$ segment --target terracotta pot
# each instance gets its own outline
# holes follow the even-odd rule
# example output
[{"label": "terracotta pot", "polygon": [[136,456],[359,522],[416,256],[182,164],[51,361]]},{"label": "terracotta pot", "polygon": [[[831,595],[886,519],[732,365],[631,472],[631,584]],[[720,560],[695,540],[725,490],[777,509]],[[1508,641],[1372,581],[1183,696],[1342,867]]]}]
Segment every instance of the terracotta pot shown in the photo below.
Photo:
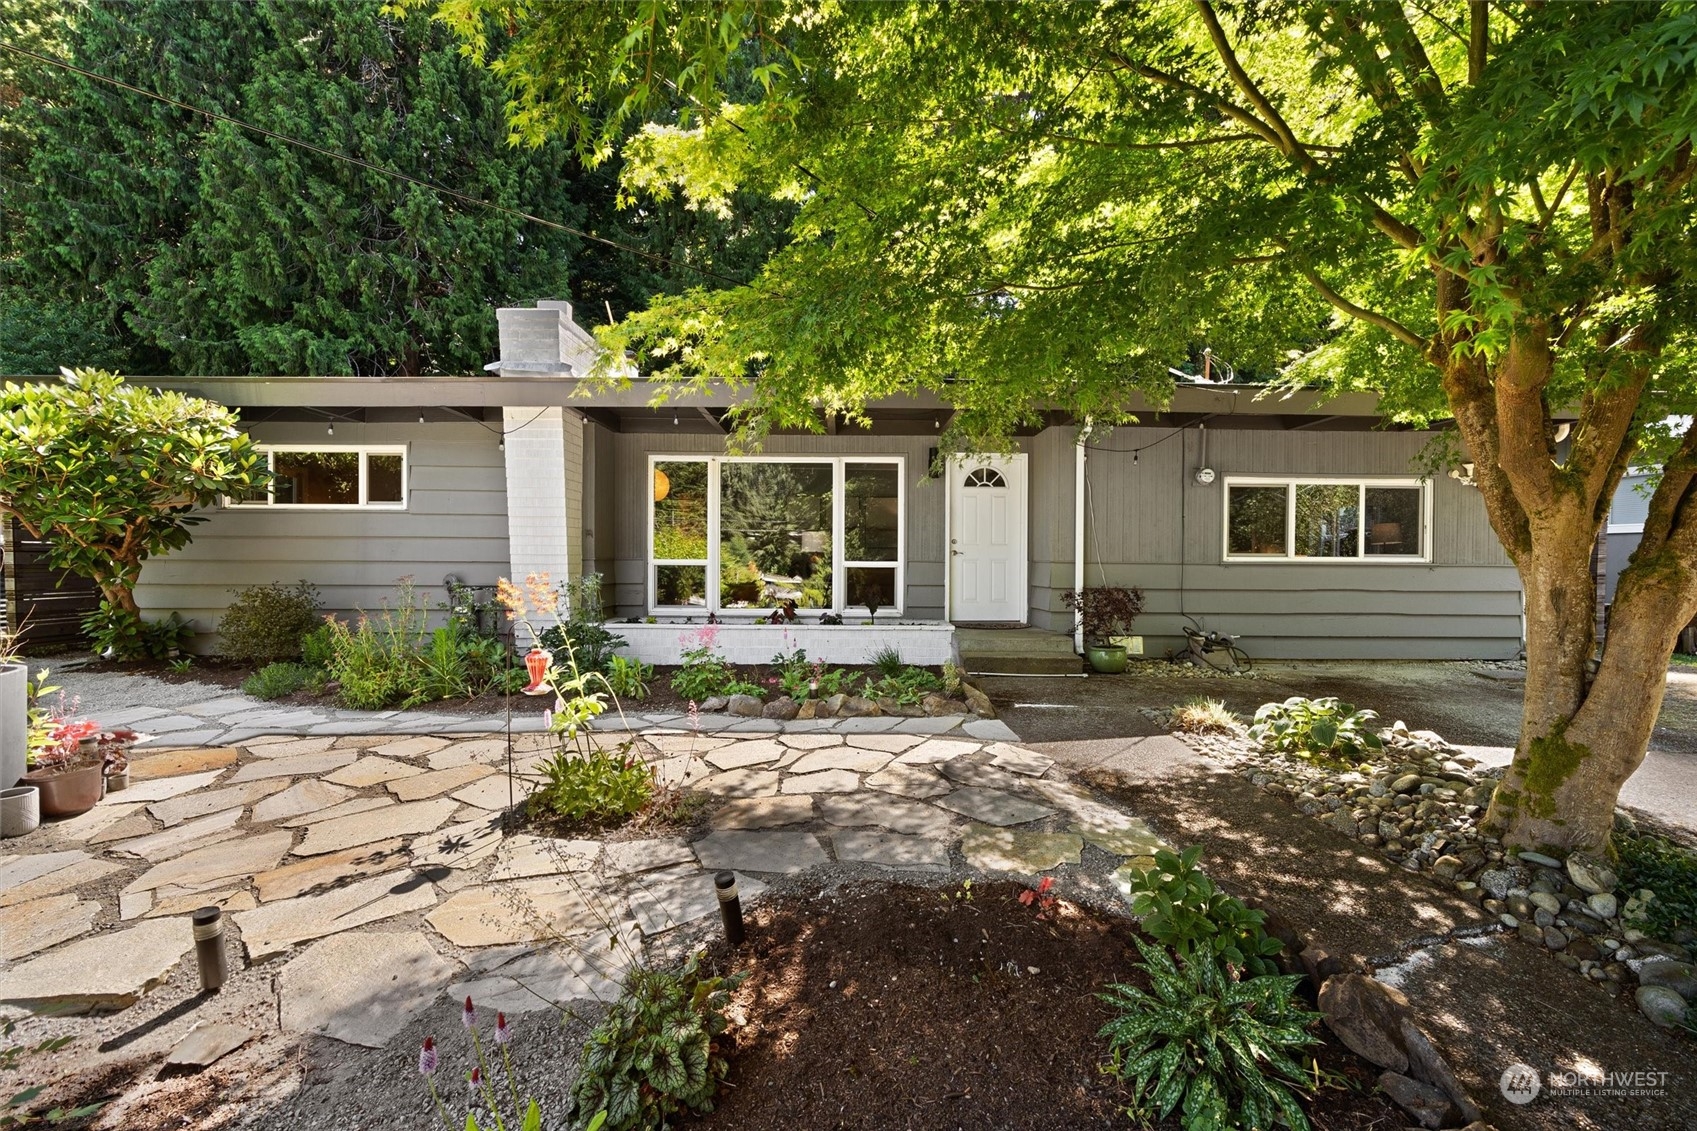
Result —
[{"label": "terracotta pot", "polygon": [[25,782],[38,788],[40,792],[40,814],[47,817],[61,817],[76,816],[93,808],[101,799],[104,793],[103,767],[98,763],[67,770],[35,770],[25,775]]},{"label": "terracotta pot", "polygon": [[24,785],[0,790],[0,836],[11,837],[23,835],[37,829],[40,819],[40,792],[34,785]]}]

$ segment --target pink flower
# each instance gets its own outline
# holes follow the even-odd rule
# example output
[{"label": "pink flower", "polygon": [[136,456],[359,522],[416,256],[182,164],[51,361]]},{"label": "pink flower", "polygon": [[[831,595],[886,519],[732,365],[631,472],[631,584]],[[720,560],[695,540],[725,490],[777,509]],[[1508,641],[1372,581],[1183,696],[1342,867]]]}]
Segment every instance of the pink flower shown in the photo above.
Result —
[{"label": "pink flower", "polygon": [[476,1012],[471,998],[469,994],[465,999],[462,1014],[462,1025],[469,1030],[476,1028]]},{"label": "pink flower", "polygon": [[511,1031],[505,1019],[504,1012],[497,1012],[495,1030],[495,1040],[498,1045],[506,1045],[511,1039]]},{"label": "pink flower", "polygon": [[422,1076],[429,1077],[435,1073],[438,1065],[438,1057],[435,1047],[433,1037],[427,1037],[424,1042],[419,1057],[419,1071]]}]

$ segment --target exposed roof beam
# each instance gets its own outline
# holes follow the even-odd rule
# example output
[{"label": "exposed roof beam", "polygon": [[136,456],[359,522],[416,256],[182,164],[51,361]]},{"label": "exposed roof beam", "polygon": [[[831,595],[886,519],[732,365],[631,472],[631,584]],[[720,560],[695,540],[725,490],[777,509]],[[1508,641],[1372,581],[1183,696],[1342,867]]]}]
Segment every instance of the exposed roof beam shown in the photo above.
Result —
[{"label": "exposed roof beam", "polygon": [[1349,418],[1339,415],[1327,415],[1305,420],[1300,423],[1289,426],[1289,430],[1303,430],[1325,426]]},{"label": "exposed roof beam", "polygon": [[714,410],[707,407],[697,405],[697,410],[703,418],[713,425],[716,430],[722,434],[728,433],[728,429],[725,423],[723,410]]}]

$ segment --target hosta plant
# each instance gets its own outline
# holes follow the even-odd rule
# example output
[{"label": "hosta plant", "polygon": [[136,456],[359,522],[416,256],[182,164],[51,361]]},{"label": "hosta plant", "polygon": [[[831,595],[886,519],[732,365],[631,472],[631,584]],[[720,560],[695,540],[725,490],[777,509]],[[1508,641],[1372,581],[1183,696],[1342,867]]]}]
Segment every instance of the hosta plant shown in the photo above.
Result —
[{"label": "hosta plant", "polygon": [[572,1095],[577,1114],[576,1128],[585,1128],[595,1114],[604,1112],[607,1131],[666,1127],[673,1115],[685,1110],[701,1113],[712,1111],[714,1096],[729,1067],[715,1042],[728,1026],[723,1013],[732,991],[744,975],[722,978],[703,975],[697,955],[693,953],[681,970],[673,972],[636,967],[628,977],[622,995],[586,1041]]},{"label": "hosta plant", "polygon": [[1263,927],[1264,915],[1217,888],[1198,866],[1201,846],[1193,846],[1180,855],[1164,849],[1155,852],[1154,866],[1140,873],[1133,871],[1129,882],[1131,907],[1145,932],[1186,959],[1209,955],[1217,964],[1258,974],[1273,973],[1272,957],[1281,949],[1280,941],[1267,935]]},{"label": "hosta plant", "polygon": [[1293,992],[1299,977],[1269,974],[1238,980],[1218,963],[1201,957],[1176,960],[1163,949],[1137,941],[1144,960],[1138,966],[1148,977],[1150,989],[1111,983],[1100,996],[1117,1014],[1100,1032],[1111,1041],[1108,1070],[1125,1082],[1134,1096],[1133,1116],[1161,1120],[1177,1112],[1185,1131],[1223,1131],[1228,1128],[1265,1131],[1281,1125],[1295,1131],[1308,1131],[1309,1123],[1295,1096],[1307,1076],[1295,1057],[1305,1047],[1319,1042],[1310,1030],[1319,1016],[1301,1007]]},{"label": "hosta plant", "polygon": [[1257,711],[1248,735],[1267,749],[1282,752],[1340,756],[1359,760],[1382,749],[1384,745],[1372,726],[1378,715],[1370,710],[1359,710],[1335,697],[1310,699],[1298,696],[1279,703],[1264,704]]}]

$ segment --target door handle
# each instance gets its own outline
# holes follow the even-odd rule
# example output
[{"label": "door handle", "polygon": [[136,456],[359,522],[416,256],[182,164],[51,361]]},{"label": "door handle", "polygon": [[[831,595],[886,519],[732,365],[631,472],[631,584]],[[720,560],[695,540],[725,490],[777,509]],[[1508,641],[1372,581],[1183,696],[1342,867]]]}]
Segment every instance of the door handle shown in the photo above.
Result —
[{"label": "door handle", "polygon": [[951,555],[958,556],[964,552],[957,549],[951,550]]}]

